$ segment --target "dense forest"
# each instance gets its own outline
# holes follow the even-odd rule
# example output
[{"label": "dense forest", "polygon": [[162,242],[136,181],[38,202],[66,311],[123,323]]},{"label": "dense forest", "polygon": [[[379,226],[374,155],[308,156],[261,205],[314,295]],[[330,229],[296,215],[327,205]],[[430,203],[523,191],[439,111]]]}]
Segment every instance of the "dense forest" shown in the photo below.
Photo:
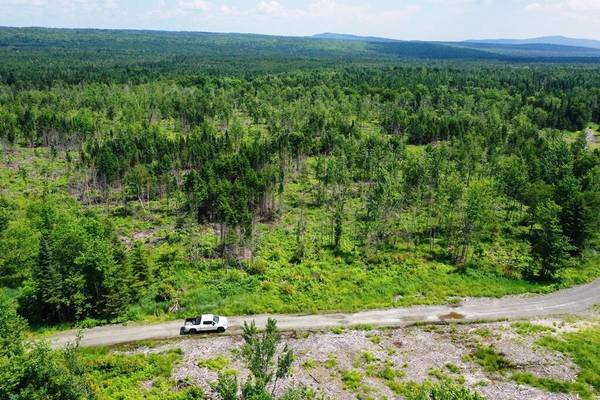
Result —
[{"label": "dense forest", "polygon": [[[500,63],[469,53],[464,61],[402,60],[364,49],[365,43],[303,39],[298,54],[290,53],[294,40],[182,34],[0,29],[0,140],[2,153],[0,177],[0,281],[5,322],[24,326],[21,317],[34,327],[80,326],[139,319],[172,318],[195,312],[241,313],[346,310],[447,301],[454,296],[485,296],[544,291],[589,280],[600,275],[598,252],[600,227],[600,150],[596,141],[600,119],[600,70],[596,64]],[[157,52],[166,42],[173,46],[161,56]],[[113,41],[120,33],[127,41]]]},{"label": "dense forest", "polygon": [[[299,286],[324,284],[316,271],[296,282],[317,262],[332,259],[335,274],[343,274],[345,264],[367,271],[383,269],[392,281],[368,288],[370,298],[402,296],[398,283],[411,262],[449,265],[457,274],[492,273],[509,280],[537,282],[560,281],[562,273],[585,263],[597,240],[599,211],[599,153],[582,129],[600,121],[600,79],[595,66],[467,64],[429,67],[424,63],[297,70],[293,58],[286,73],[176,74],[176,60],[170,72],[149,82],[125,83],[117,76],[112,83],[92,74],[78,85],[59,80],[43,83],[6,77],[0,89],[0,129],[6,165],[21,165],[9,169],[2,192],[1,282],[17,291],[21,313],[35,323],[75,322],[90,318],[110,320],[126,315],[131,306],[150,299],[171,308],[218,308],[223,299],[204,299],[192,283],[217,285],[221,297],[227,297],[229,280],[243,292],[266,291],[280,300],[255,311],[356,308],[339,299],[322,304],[323,291]],[[144,240],[145,230],[114,225],[141,220],[167,229],[166,236]],[[33,156],[48,162],[40,171],[29,171],[20,158]],[[283,304],[298,291],[303,301],[289,309]],[[11,190],[19,177],[28,191]],[[254,311],[239,304],[230,311]],[[268,276],[279,266],[284,276]],[[32,172],[39,177],[39,186],[29,179]],[[50,174],[67,181],[58,186]],[[182,287],[182,274],[193,280]],[[275,58],[281,67],[287,60]]]}]

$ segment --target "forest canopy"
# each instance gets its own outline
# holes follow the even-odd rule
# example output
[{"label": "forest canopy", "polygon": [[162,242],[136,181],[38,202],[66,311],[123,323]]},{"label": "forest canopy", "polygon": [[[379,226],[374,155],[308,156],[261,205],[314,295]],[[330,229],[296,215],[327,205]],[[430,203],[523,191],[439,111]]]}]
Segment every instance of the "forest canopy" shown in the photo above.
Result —
[{"label": "forest canopy", "polygon": [[[54,30],[1,28],[0,37],[0,141],[2,148],[0,204],[0,285],[18,304],[18,314],[35,327],[74,323],[84,326],[107,322],[176,316],[191,312],[241,313],[325,311],[447,301],[451,296],[488,296],[537,291],[583,282],[599,275],[600,155],[596,138],[600,121],[600,70],[594,64],[545,63],[493,57],[456,49],[396,44],[393,49],[356,42],[208,34]],[[400,49],[409,60],[389,55]]]}]

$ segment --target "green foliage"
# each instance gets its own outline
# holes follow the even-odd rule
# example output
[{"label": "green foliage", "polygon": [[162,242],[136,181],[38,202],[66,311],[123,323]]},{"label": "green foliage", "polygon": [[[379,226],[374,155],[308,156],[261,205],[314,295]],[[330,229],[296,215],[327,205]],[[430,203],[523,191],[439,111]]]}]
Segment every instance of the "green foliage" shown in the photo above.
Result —
[{"label": "green foliage", "polygon": [[341,371],[341,378],[345,388],[351,391],[357,391],[362,384],[363,376],[361,372],[357,370],[350,370],[346,371]]},{"label": "green foliage", "polygon": [[[179,349],[171,350],[157,354],[137,354],[133,355],[115,354],[107,349],[84,349],[83,356],[87,379],[93,384],[95,394],[98,399],[113,399],[117,398],[130,399],[165,399],[169,400],[200,399],[204,398],[202,390],[194,385],[178,390],[172,390],[176,383],[171,380],[172,370],[175,364],[181,360],[182,356]],[[147,383],[146,387],[142,387],[143,383]]]},{"label": "green foliage", "polygon": [[480,395],[471,391],[464,387],[447,381],[438,383],[427,382],[420,385],[413,382],[389,384],[390,388],[397,394],[401,395],[408,400],[483,400],[484,398]]},{"label": "green foliage", "polygon": [[479,328],[475,330],[475,333],[479,336],[486,338],[488,338],[492,336],[492,331],[486,328]]},{"label": "green foliage", "polygon": [[460,369],[456,364],[452,363],[448,363],[447,362],[446,367],[450,372],[455,373],[455,374],[460,372]]},{"label": "green foliage", "polygon": [[488,346],[479,346],[471,355],[465,356],[466,360],[473,361],[482,366],[485,371],[490,372],[501,372],[506,370],[512,367],[512,364],[501,354],[495,351],[494,347]]},{"label": "green foliage", "polygon": [[132,250],[131,251],[129,259],[131,271],[134,281],[132,287],[132,295],[138,298],[144,294],[148,286],[152,284],[153,278],[152,274],[153,272],[153,268],[142,243],[136,242]]},{"label": "green foliage", "polygon": [[[242,336],[244,340],[240,353],[251,373],[251,377],[244,382],[241,387],[242,399],[249,400],[272,400],[279,379],[286,378],[291,372],[291,367],[294,359],[292,350],[285,345],[275,360],[281,338],[275,320],[268,318],[264,332],[259,333],[254,320],[249,324],[245,322],[242,329]],[[217,383],[212,386],[223,399],[238,399],[238,381],[236,377],[226,373],[220,373]],[[289,392],[284,396],[298,396],[301,392]]]},{"label": "green foliage", "polygon": [[238,380],[237,376],[231,374],[223,373],[219,373],[218,379],[216,383],[212,385],[213,390],[218,393],[222,400],[237,400],[238,396]]},{"label": "green foliage", "polygon": [[329,355],[327,360],[323,363],[323,366],[328,369],[332,369],[338,366],[338,361],[335,355]]},{"label": "green foliage", "polygon": [[33,323],[38,324],[42,321],[55,322],[75,321],[94,316],[112,318],[122,315],[131,302],[133,277],[122,248],[117,243],[108,225],[94,215],[81,213],[75,208],[63,208],[57,204],[59,199],[47,198],[39,202],[32,203],[27,214],[40,233],[36,262],[33,264],[20,299],[22,313]]},{"label": "green foliage", "polygon": [[378,345],[381,343],[381,336],[377,334],[374,334],[369,336],[369,339],[373,344]]},{"label": "green foliage", "polygon": [[536,324],[527,321],[525,322],[516,322],[510,325],[514,328],[517,333],[521,335],[530,335],[543,333],[552,332],[556,330],[554,328]]},{"label": "green foliage", "polygon": [[539,265],[539,272],[535,273],[544,279],[554,278],[559,271],[565,267],[569,260],[569,253],[573,248],[570,244],[568,238],[564,236],[561,228],[559,224],[559,219],[560,207],[551,201],[539,204],[535,209],[535,220],[531,235],[532,252]]},{"label": "green foliage", "polygon": [[243,336],[245,343],[242,347],[241,352],[255,380],[256,386],[265,388],[270,383],[274,376],[273,365],[274,358],[277,350],[277,346],[281,339],[280,335],[277,332],[275,319],[268,319],[264,334],[259,334],[254,321],[250,324],[245,323],[243,327]]},{"label": "green foliage", "polygon": [[538,377],[530,373],[516,373],[511,376],[513,380],[519,383],[539,388],[549,392],[558,393],[576,393],[583,399],[594,399],[595,397],[593,393],[588,386],[580,382],[572,382],[562,381],[550,378],[544,378]]},{"label": "green foliage", "polygon": [[369,324],[357,324],[351,326],[350,329],[360,331],[370,331],[374,329],[373,325]]},{"label": "green foliage", "polygon": [[203,360],[198,361],[197,365],[200,367],[209,369],[209,370],[217,372],[221,371],[226,368],[229,364],[229,360],[222,356],[220,356],[215,358]]},{"label": "green foliage", "polygon": [[560,338],[549,336],[540,339],[539,344],[553,350],[559,351],[573,359],[580,369],[580,372],[577,378],[578,382],[585,383],[591,385],[597,393],[600,393],[600,328],[596,327],[586,328],[579,331],[565,334]]},{"label": "green foliage", "polygon": [[[0,144],[2,151],[0,174],[0,284],[20,293],[21,311],[35,325],[170,318],[169,311],[185,308],[189,313],[237,314],[334,311],[446,302],[449,296],[489,296],[544,291],[585,281],[598,277],[597,239],[600,223],[600,155],[576,132],[592,121],[599,122],[600,81],[596,66],[531,64],[524,68],[488,63],[398,61],[397,55],[490,58],[490,52],[422,43],[369,43],[319,39],[153,32],[67,31],[2,28],[0,32]],[[352,61],[349,68],[339,66],[340,57]],[[48,225],[42,220],[48,199]]]},{"label": "green foliage", "polygon": [[54,400],[73,400],[92,399],[96,398],[89,383],[82,374],[83,369],[80,363],[76,346],[71,346],[62,351],[53,351],[45,343],[30,344],[25,341],[23,336],[26,326],[24,321],[16,314],[15,306],[6,296],[2,290],[0,293],[0,398],[13,399]]},{"label": "green foliage", "polygon": [[311,370],[315,368],[316,366],[316,361],[312,359],[308,359],[302,363],[302,367],[306,370]]},{"label": "green foliage", "polygon": [[317,392],[310,388],[304,387],[299,388],[291,389],[286,392],[279,400],[325,400],[326,397],[318,394]]}]

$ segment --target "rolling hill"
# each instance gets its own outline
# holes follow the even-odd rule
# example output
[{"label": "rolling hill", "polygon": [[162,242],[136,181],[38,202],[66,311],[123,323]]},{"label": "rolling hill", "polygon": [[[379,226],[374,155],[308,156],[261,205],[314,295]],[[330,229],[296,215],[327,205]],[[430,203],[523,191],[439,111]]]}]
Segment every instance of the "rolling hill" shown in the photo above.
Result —
[{"label": "rolling hill", "polygon": [[473,40],[466,41],[470,43],[485,43],[490,44],[513,45],[520,45],[543,44],[566,46],[591,48],[596,49],[600,49],[600,41],[598,40],[583,39],[577,38],[570,38],[562,36],[545,36],[543,37],[524,39],[495,39]]}]

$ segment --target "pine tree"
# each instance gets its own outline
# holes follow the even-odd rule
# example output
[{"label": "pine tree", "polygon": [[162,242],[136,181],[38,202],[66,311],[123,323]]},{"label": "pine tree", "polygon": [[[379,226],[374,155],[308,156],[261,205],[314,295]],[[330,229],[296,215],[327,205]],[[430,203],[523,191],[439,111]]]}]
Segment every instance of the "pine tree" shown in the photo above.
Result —
[{"label": "pine tree", "polygon": [[62,321],[64,317],[64,309],[65,301],[63,293],[63,279],[58,268],[54,263],[49,238],[50,233],[48,229],[44,229],[40,238],[39,250],[36,264],[32,272],[32,278],[39,307],[37,311],[40,313],[39,317],[45,320],[53,321],[55,320]]},{"label": "pine tree", "polygon": [[554,279],[561,269],[565,268],[568,264],[570,256],[569,252],[573,249],[568,238],[564,235],[559,222],[560,207],[552,201],[547,201],[542,203],[536,208],[535,215],[535,223],[531,232],[530,239],[533,254],[538,266],[537,276],[543,279]]},{"label": "pine tree", "polygon": [[145,288],[151,284],[152,274],[150,263],[146,255],[144,247],[141,242],[136,242],[131,252],[130,259],[131,271],[133,279],[133,283],[131,287],[134,298],[139,298],[142,294]]}]

